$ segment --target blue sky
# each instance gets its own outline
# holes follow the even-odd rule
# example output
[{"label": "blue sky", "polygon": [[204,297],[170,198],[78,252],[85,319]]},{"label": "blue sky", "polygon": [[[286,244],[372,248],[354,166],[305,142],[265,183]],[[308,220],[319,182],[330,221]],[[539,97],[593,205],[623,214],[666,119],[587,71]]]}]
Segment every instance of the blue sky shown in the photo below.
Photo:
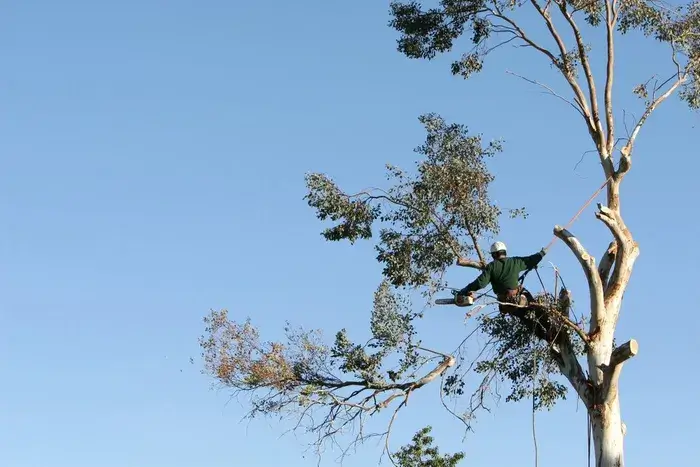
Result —
[{"label": "blue sky", "polygon": [[[344,326],[359,337],[366,333],[373,292],[381,277],[371,244],[328,244],[318,235],[322,227],[303,200],[305,172],[326,171],[349,190],[382,183],[386,161],[409,167],[424,135],[416,117],[434,111],[489,138],[505,138],[505,152],[494,161],[494,198],[507,207],[528,206],[530,219],[504,225],[502,235],[513,253],[532,253],[549,242],[553,224],[564,224],[602,181],[594,155],[580,157],[591,145],[571,109],[504,71],[508,69],[564,88],[537,54],[508,49],[488,62],[487,72],[467,82],[449,76],[449,60],[409,61],[395,51],[395,34],[388,26],[388,2],[262,2],[191,1],[7,2],[0,21],[0,103],[0,214],[3,218],[0,282],[0,370],[4,376],[0,401],[0,465],[11,467],[133,467],[314,466],[317,459],[304,453],[305,438],[286,435],[277,420],[239,423],[245,411],[199,373],[197,337],[203,332],[202,318],[210,308],[228,308],[233,317],[249,316],[271,337],[278,336],[285,321],[333,333]],[[699,237],[695,147],[700,119],[675,99],[664,104],[639,137],[634,168],[624,184],[623,212],[643,251],[627,294],[617,340],[638,339],[641,354],[625,367],[621,385],[627,457],[630,466],[676,465],[697,454],[697,375],[685,369],[699,349],[695,336],[700,320],[685,290],[692,291],[699,256],[692,242]],[[420,427],[431,424],[443,450],[466,450],[466,466],[526,464],[532,461],[529,403],[503,404],[482,419],[463,444],[460,425],[437,407],[438,386],[426,388],[400,416],[392,442],[398,448]],[[572,399],[537,418],[541,467],[586,462],[586,415]],[[640,113],[630,89],[654,72],[666,73],[668,61],[659,46],[643,48],[633,38],[620,43],[617,107]],[[433,309],[418,326],[426,343],[452,350],[466,333],[460,309]],[[606,244],[605,231],[588,210],[572,229],[597,257]],[[558,264],[577,298],[586,299],[582,273],[559,243],[546,258]],[[375,465],[380,448],[370,444],[345,461],[347,467]],[[461,287],[475,276],[468,270],[453,270],[449,278]],[[333,452],[320,465],[335,465]]]}]

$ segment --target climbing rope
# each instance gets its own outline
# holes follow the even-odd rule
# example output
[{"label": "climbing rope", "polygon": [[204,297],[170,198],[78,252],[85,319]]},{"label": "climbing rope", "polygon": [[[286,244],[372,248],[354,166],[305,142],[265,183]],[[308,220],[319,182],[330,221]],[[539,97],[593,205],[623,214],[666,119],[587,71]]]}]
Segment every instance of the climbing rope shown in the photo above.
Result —
[{"label": "climbing rope", "polygon": [[[605,180],[605,181],[584,204],[579,210],[569,221],[564,227],[564,229],[568,229],[576,220],[583,212],[588,206],[598,195],[609,182],[613,177],[612,175]],[[557,240],[557,236],[555,235],[550,242],[544,249],[549,250]]]},{"label": "climbing rope", "polygon": [[587,447],[587,463],[588,467],[592,466],[591,465],[591,428],[590,413],[587,408],[587,442],[588,440]]},{"label": "climbing rope", "polygon": [[533,329],[533,336],[532,340],[533,344],[533,370],[532,393],[532,431],[534,448],[535,462],[535,467],[538,467],[538,447],[536,433],[536,414],[535,391],[536,387],[537,367],[536,340],[534,331]]}]

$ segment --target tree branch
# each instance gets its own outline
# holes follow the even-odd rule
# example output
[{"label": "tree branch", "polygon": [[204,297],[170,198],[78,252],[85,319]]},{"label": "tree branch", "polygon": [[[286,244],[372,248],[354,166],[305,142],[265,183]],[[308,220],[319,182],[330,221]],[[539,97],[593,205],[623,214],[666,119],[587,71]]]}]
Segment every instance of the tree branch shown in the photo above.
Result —
[{"label": "tree branch", "polygon": [[[384,200],[396,205],[419,212],[421,212],[420,208],[401,201],[390,195],[385,191],[378,188],[373,189],[383,194],[378,195],[366,190],[352,195],[344,195],[350,199],[364,195],[365,195],[367,200]],[[444,222],[433,210],[430,210],[431,215],[430,220],[431,224],[435,227],[437,231],[446,235],[450,244],[450,248],[456,257],[459,258],[461,253],[461,249],[459,244],[449,231],[449,229]]]},{"label": "tree branch", "polygon": [[[531,39],[518,24],[501,12],[497,5],[495,10],[490,10],[493,15],[506,22],[512,26],[516,33],[526,44],[542,53],[549,58],[553,65],[560,70],[572,89],[576,98],[576,102],[579,106],[590,131],[594,131],[595,128],[590,117],[590,112],[583,92],[574,76],[566,72],[562,65],[554,54],[549,50],[541,46]],[[566,49],[564,44],[547,15],[542,11],[541,13],[548,23],[548,27],[551,27],[550,32],[552,32],[562,54],[562,61],[566,55]],[[540,12],[541,10],[537,4],[533,3]]]},{"label": "tree branch", "polygon": [[566,67],[567,54],[567,49],[562,38],[556,29],[552,20],[548,12],[543,9],[535,0],[530,0],[530,2],[537,11],[543,18],[552,37],[555,41],[560,51],[561,57],[561,63],[550,53],[550,58],[555,66],[560,70],[572,89],[580,106],[590,133],[593,135],[596,131],[596,120],[592,119],[590,111],[584,94],[575,76]]},{"label": "tree branch", "polygon": [[605,378],[603,387],[602,400],[605,403],[610,402],[613,398],[617,396],[618,390],[619,379],[624,362],[638,354],[638,342],[634,339],[631,340],[614,349],[611,355],[610,360],[608,365],[601,365],[600,369],[604,371]]},{"label": "tree branch", "polygon": [[617,244],[615,257],[614,268],[605,288],[605,296],[606,300],[617,291],[621,290],[622,283],[625,279],[624,274],[629,268],[630,261],[634,259],[632,256],[632,249],[636,247],[629,231],[618,213],[598,203],[598,211],[595,215],[600,220],[609,228]]},{"label": "tree branch", "polygon": [[586,377],[575,353],[572,349],[568,338],[559,345],[559,353],[555,355],[555,360],[560,371],[567,379],[576,391],[579,397],[586,407],[592,406],[592,399],[590,389]]},{"label": "tree branch", "polygon": [[589,255],[577,238],[567,230],[558,225],[553,229],[554,234],[566,244],[579,261],[584,271],[588,283],[591,307],[591,312],[590,335],[600,326],[605,308],[604,299],[604,293],[601,280],[595,265],[595,259]]},{"label": "tree branch", "polygon": [[[486,266],[486,262],[485,257],[478,243],[477,237],[473,231],[471,227],[469,222],[465,218],[465,225],[468,233],[473,243],[475,249],[480,261],[482,268]],[[459,258],[458,261],[459,263]]]},{"label": "tree branch", "polygon": [[629,233],[621,218],[618,213],[604,206],[600,203],[597,204],[599,211],[594,214],[600,220],[608,227],[618,244],[618,256],[622,255],[623,256],[627,253],[626,246],[626,240],[629,240]]},{"label": "tree branch", "polygon": [[611,270],[615,262],[617,255],[617,241],[612,241],[609,246],[602,258],[598,268],[598,272],[604,289],[606,288]]},{"label": "tree branch", "polygon": [[521,319],[525,319],[525,316],[518,313],[512,312],[516,309],[521,310],[526,310],[536,308],[551,314],[563,322],[563,324],[578,334],[581,339],[586,343],[590,343],[590,337],[585,332],[585,331],[567,317],[558,311],[549,307],[539,306],[536,304],[521,305],[508,302],[503,302],[496,300],[487,303],[484,305],[497,304],[504,307],[504,311]]},{"label": "tree branch", "polygon": [[679,70],[678,74],[678,78],[670,88],[661,95],[655,98],[647,107],[645,111],[633,129],[627,143],[621,149],[621,158],[618,170],[617,172],[618,176],[622,176],[628,172],[631,167],[631,156],[634,144],[641,129],[647,120],[659,105],[674,93],[688,78],[687,74]]},{"label": "tree branch", "polygon": [[637,355],[638,351],[638,344],[635,339],[631,339],[631,340],[613,350],[610,359],[609,367],[614,368],[622,364],[629,359]]},{"label": "tree branch", "polygon": [[468,259],[469,258],[458,257],[456,265],[464,267],[468,267],[476,269],[483,270],[485,266],[482,262]]},{"label": "tree branch", "polygon": [[614,64],[615,60],[614,37],[614,31],[617,20],[617,12],[614,7],[614,0],[606,0],[606,14],[607,64],[605,90],[605,107],[607,126],[607,150],[608,154],[612,154],[614,146],[614,122],[612,98],[612,90],[614,78]]},{"label": "tree branch", "polygon": [[515,76],[524,80],[530,83],[541,87],[545,89],[547,94],[549,94],[561,100],[571,106],[585,119],[586,117],[581,109],[573,102],[556,93],[553,89],[546,85],[535,80],[530,79],[510,71],[506,69],[506,73]]},{"label": "tree branch", "polygon": [[596,86],[591,67],[586,50],[585,44],[579,28],[569,11],[567,10],[565,2],[558,2],[559,9],[571,28],[575,38],[582,67],[588,84],[589,96],[592,114],[592,123],[595,130],[592,134],[598,136],[598,140],[594,141],[599,149],[601,160],[604,167],[605,173],[608,177],[613,174],[613,169],[612,162],[606,149],[606,138],[600,118]]}]

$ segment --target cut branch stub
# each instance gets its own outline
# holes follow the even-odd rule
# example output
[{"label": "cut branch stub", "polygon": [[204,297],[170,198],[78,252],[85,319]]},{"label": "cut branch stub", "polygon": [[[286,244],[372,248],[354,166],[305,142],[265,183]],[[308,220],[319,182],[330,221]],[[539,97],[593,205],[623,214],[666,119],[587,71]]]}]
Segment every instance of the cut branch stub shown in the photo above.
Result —
[{"label": "cut branch stub", "polygon": [[625,227],[619,215],[614,211],[605,206],[600,203],[597,204],[599,211],[595,214],[597,218],[603,222],[610,230],[616,240],[621,247],[624,248],[626,242]]},{"label": "cut branch stub", "polygon": [[482,262],[468,259],[468,258],[459,257],[457,260],[456,265],[464,267],[468,267],[481,270],[484,269],[485,265]]},{"label": "cut branch stub", "polygon": [[631,340],[614,349],[611,355],[609,367],[614,368],[622,363],[638,354],[638,344],[635,339],[631,339]]}]

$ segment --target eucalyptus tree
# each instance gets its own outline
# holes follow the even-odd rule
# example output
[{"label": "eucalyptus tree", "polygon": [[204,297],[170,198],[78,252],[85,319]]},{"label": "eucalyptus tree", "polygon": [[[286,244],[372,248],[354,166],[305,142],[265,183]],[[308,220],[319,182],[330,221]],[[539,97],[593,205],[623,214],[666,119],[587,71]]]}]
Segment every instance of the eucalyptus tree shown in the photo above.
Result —
[{"label": "eucalyptus tree", "polygon": [[[635,339],[616,346],[614,335],[623,299],[640,249],[622,215],[623,181],[632,168],[635,143],[648,118],[675,92],[693,109],[700,107],[700,90],[697,79],[700,68],[700,5],[696,2],[679,6],[644,0],[519,0],[440,0],[428,8],[416,2],[392,2],[390,25],[399,32],[398,50],[410,58],[431,60],[439,54],[453,54],[456,43],[470,45],[451,65],[451,73],[468,78],[483,69],[490,54],[500,52],[503,44],[518,44],[517,53],[537,54],[562,77],[569,94],[556,93],[549,85],[524,77],[574,108],[599,157],[606,198],[594,214],[609,230],[610,242],[600,246],[600,262],[568,229],[555,225],[553,232],[577,259],[587,280],[590,311],[581,320],[571,316],[571,301],[567,290],[539,295],[535,308],[512,313],[471,313],[477,333],[487,336],[487,343],[475,361],[467,361],[458,350],[424,348],[414,326],[423,309],[413,306],[405,290],[419,290],[428,301],[445,286],[443,273],[455,264],[481,270],[488,260],[482,252],[486,239],[498,234],[505,210],[512,217],[525,216],[524,209],[507,210],[491,200],[489,189],[494,178],[487,161],[502,151],[500,141],[485,142],[463,125],[447,122],[436,113],[419,116],[426,132],[425,142],[416,149],[418,164],[410,170],[388,165],[386,186],[354,192],[342,189],[327,174],[307,174],[307,201],[320,220],[331,224],[321,233],[328,241],[374,241],[384,278],[375,292],[368,341],[357,342],[343,329],[328,343],[320,331],[287,328],[285,342],[263,342],[251,321],[230,320],[227,310],[215,311],[205,318],[206,330],[201,340],[207,372],[229,389],[250,394],[250,414],[280,414],[297,418],[297,425],[315,433],[318,447],[354,428],[353,446],[374,436],[388,436],[397,413],[406,405],[412,393],[439,379],[442,397],[465,398],[467,409],[459,414],[444,406],[469,427],[494,379],[508,381],[510,402],[532,397],[535,408],[550,407],[572,389],[588,410],[598,467],[624,466],[624,424],[622,420],[618,384],[624,362],[638,352]],[[632,91],[644,102],[642,114],[623,137],[618,136],[613,91],[617,37],[633,30],[668,45],[669,67],[664,78],[646,80]],[[368,419],[380,412],[388,412],[386,428],[377,432],[366,429]],[[600,36],[603,48],[597,55],[586,41]],[[593,75],[596,58],[607,64],[601,78]],[[480,383],[468,391],[469,375],[478,374]],[[527,24],[536,34],[524,27],[524,18],[534,14],[538,22]],[[539,324],[551,331],[534,335],[531,329]],[[643,51],[645,38],[639,36],[639,48]]]}]

